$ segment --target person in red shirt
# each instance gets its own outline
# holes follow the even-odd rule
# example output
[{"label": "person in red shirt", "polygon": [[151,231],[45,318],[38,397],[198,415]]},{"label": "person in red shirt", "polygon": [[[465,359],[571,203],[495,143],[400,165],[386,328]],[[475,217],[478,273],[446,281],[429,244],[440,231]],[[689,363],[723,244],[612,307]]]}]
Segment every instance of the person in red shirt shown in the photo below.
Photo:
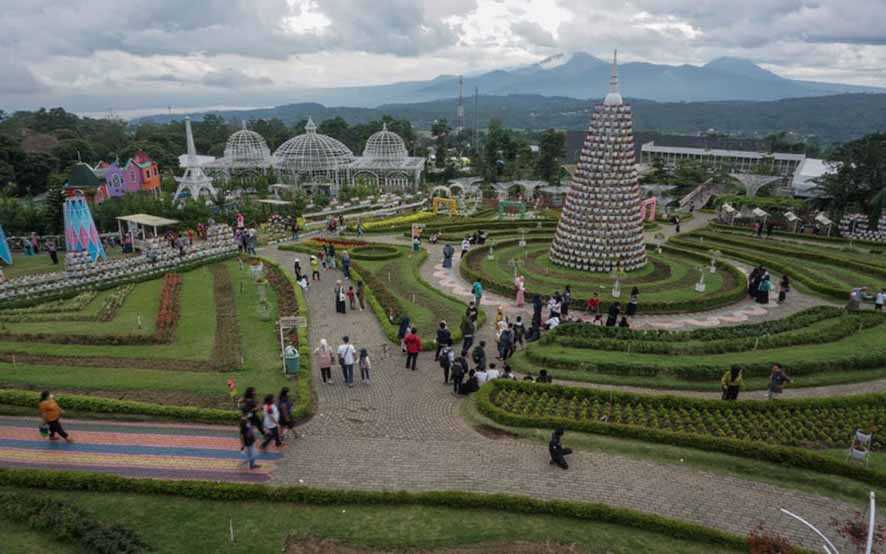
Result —
[{"label": "person in red shirt", "polygon": [[422,343],[420,338],[417,334],[417,329],[413,326],[403,340],[406,347],[407,356],[406,361],[406,368],[415,371],[416,367],[417,357],[422,348]]},{"label": "person in red shirt", "polygon": [[587,300],[586,305],[587,311],[591,314],[595,315],[599,314],[600,300],[597,292],[594,292],[592,297]]}]

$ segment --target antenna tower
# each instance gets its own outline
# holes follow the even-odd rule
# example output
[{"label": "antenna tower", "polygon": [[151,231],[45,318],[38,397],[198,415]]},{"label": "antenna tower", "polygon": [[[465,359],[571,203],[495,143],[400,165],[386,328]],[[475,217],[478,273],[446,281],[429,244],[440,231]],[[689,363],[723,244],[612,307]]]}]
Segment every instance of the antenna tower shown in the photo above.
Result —
[{"label": "antenna tower", "polygon": [[479,99],[478,87],[474,87],[474,147],[478,155],[480,153],[479,136],[479,104],[478,97]]},{"label": "antenna tower", "polygon": [[457,114],[456,112],[456,132],[459,133],[464,129],[464,115],[463,82],[463,76],[459,76],[458,87]]}]

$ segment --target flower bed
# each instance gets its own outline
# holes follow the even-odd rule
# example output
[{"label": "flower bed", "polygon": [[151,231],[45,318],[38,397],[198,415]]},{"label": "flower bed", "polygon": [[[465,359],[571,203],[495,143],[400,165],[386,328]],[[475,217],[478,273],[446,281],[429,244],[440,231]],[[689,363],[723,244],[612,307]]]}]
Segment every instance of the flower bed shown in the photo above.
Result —
[{"label": "flower bed", "polygon": [[18,322],[35,321],[59,321],[66,317],[72,317],[67,313],[81,311],[89,305],[98,295],[98,290],[88,290],[70,298],[37,304],[29,307],[6,309],[0,314],[0,321]]},{"label": "flower bed", "polygon": [[367,222],[363,223],[363,229],[368,232],[381,232],[397,230],[398,226],[409,225],[437,217],[432,211],[419,211],[411,214],[395,216]]},{"label": "flower bed", "polygon": [[163,287],[161,291],[161,295],[160,302],[155,324],[155,337],[161,342],[171,342],[174,338],[181,310],[180,301],[182,285],[182,278],[180,274],[169,273],[164,276]]},{"label": "flower bed", "polygon": [[210,360],[211,365],[217,370],[228,371],[240,367],[242,359],[239,325],[237,317],[233,286],[227,266],[223,264],[217,264],[209,267],[213,280],[213,298],[216,309],[216,329],[212,354]]},{"label": "flower bed", "polygon": [[[855,429],[881,428],[886,422],[886,395],[868,395],[834,399],[790,400],[777,402],[751,401],[729,402],[653,396],[502,380],[497,380],[481,388],[476,397],[480,411],[501,424],[526,427],[563,427],[573,430],[710,449],[841,475],[873,483],[883,483],[886,474],[858,465],[835,461],[809,448],[847,447]],[[874,447],[883,447],[878,441]]]},{"label": "flower bed", "polygon": [[96,321],[106,322],[114,319],[128,296],[135,288],[135,284],[127,284],[113,291],[105,300],[102,306],[99,310],[96,316]]},{"label": "flower bed", "polygon": [[[369,246],[368,242],[360,240],[346,240],[338,239],[316,238],[307,240],[303,243],[304,245],[315,246],[319,248],[326,244],[330,244],[334,246],[337,251],[344,250],[350,250],[358,247]],[[289,248],[282,247],[284,250]]]}]

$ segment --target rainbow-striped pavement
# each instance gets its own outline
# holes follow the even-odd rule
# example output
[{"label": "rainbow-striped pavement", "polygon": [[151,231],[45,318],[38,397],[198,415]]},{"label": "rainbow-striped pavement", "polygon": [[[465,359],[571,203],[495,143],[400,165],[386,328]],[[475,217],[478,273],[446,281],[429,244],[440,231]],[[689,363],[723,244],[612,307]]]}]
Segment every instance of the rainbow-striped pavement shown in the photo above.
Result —
[{"label": "rainbow-striped pavement", "polygon": [[63,427],[75,442],[70,444],[62,440],[51,441],[38,434],[39,418],[0,417],[0,467],[15,467],[102,472],[124,476],[179,480],[188,479],[239,482],[261,482],[268,481],[276,461],[282,458],[282,454],[271,445],[266,452],[259,451],[259,468],[249,471],[245,466],[236,427],[150,423],[125,423],[62,419]]}]

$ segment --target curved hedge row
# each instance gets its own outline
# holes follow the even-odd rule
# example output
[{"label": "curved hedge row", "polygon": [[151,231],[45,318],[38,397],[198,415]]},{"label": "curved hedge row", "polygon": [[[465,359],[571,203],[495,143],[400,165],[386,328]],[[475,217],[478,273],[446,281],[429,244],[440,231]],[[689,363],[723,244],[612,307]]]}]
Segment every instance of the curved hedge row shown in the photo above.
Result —
[{"label": "curved hedge row", "polygon": [[[773,403],[758,401],[725,402],[713,400],[699,400],[671,397],[656,397],[590,389],[501,380],[495,380],[481,388],[475,397],[479,410],[486,416],[503,425],[519,427],[564,428],[576,431],[719,451],[729,454],[838,475],[877,485],[886,482],[886,474],[860,465],[838,461],[803,448],[767,444],[759,440],[750,440],[727,437],[721,422],[713,418],[706,434],[663,429],[650,423],[666,416],[678,422],[685,421],[682,413],[697,414],[715,410],[748,418],[754,422],[782,418],[797,410],[796,430],[804,435],[810,427],[799,415],[819,413],[818,419],[827,419],[832,410],[857,409],[863,413],[868,407],[876,412],[876,422],[886,423],[886,395],[869,395],[836,399],[790,400]],[[544,394],[557,405],[552,408],[533,409],[529,414],[510,411],[498,403],[498,396],[503,390],[523,394]],[[611,415],[604,419],[579,412],[584,401],[615,412],[616,408],[632,423],[615,423]],[[579,403],[579,409],[570,409],[573,399]],[[638,414],[638,406],[644,406],[642,418]],[[843,437],[848,445],[851,431]]]},{"label": "curved hedge row", "polygon": [[370,245],[354,247],[349,251],[350,257],[354,260],[379,261],[397,258],[403,254],[397,247],[383,244],[372,244]]},{"label": "curved hedge row", "polygon": [[[872,263],[861,262],[846,256],[840,256],[839,251],[831,248],[823,248],[816,252],[811,252],[798,245],[778,244],[773,241],[758,240],[752,243],[754,250],[783,256],[842,266],[862,272],[886,278],[886,269],[882,266]],[[693,232],[690,236],[697,236],[738,247],[747,247],[747,241],[717,233],[700,230]]]},{"label": "curved hedge row", "polygon": [[512,495],[446,491],[442,492],[430,492],[335,490],[320,489],[301,486],[271,486],[201,481],[165,481],[149,479],[129,479],[106,474],[36,470],[18,470],[0,469],[0,485],[48,490],[100,492],[105,493],[115,492],[186,497],[195,499],[246,502],[281,502],[312,505],[361,505],[422,506],[446,508],[499,510],[523,514],[546,515],[617,525],[658,533],[678,539],[713,545],[742,552],[746,549],[745,539],[730,533],[664,517],[603,504],[537,499]]},{"label": "curved hedge row", "polygon": [[[778,362],[793,376],[819,373],[886,368],[886,344],[883,340],[882,328],[875,328],[859,332],[845,339],[832,343],[798,346],[786,348],[750,351],[718,355],[665,357],[651,354],[604,351],[563,347],[555,345],[531,344],[525,351],[526,360],[542,367],[620,375],[647,376],[668,375],[692,381],[706,381],[719,380],[725,370],[733,364],[740,364],[744,370],[745,377],[764,377],[769,375],[773,362]],[[515,364],[520,362],[515,356]]]},{"label": "curved hedge row", "polygon": [[[542,344],[556,344],[573,348],[675,355],[717,354],[744,351],[833,342],[847,337],[861,330],[882,324],[884,320],[882,314],[867,313],[863,314],[847,314],[815,326],[794,331],[751,337],[721,339],[691,343],[671,340],[644,340],[643,331],[635,331],[633,336],[623,336],[618,339],[547,335],[541,340]],[[595,327],[590,325],[582,325],[588,327]]]},{"label": "curved hedge row", "polygon": [[[720,266],[725,269],[739,286],[717,292],[700,299],[666,302],[644,301],[643,312],[647,314],[656,313],[660,314],[703,311],[719,308],[742,300],[746,295],[746,276],[731,264],[720,262]],[[472,249],[459,265],[460,275],[469,282],[480,281],[485,289],[510,298],[513,294],[514,286],[510,281],[505,283],[493,280],[484,274],[471,267],[471,261],[487,255],[489,246]],[[709,255],[699,253],[695,251],[676,248],[669,245],[662,245],[662,251],[708,264],[710,260]],[[502,248],[518,245],[519,239],[499,242],[495,247]],[[574,299],[570,306],[570,310],[584,310],[585,304],[578,299]],[[546,302],[550,295],[540,291],[526,290],[526,298],[538,293]],[[546,239],[529,239],[526,243],[539,242],[550,242]]]},{"label": "curved hedge row", "polygon": [[545,335],[541,342],[545,343],[563,337],[590,338],[605,338],[625,340],[661,341],[672,342],[697,341],[709,341],[734,338],[756,337],[787,332],[846,314],[845,309],[831,306],[816,306],[780,319],[733,326],[694,329],[685,331],[674,331],[657,329],[647,330],[634,330],[627,328],[572,324],[563,324]]},{"label": "curved hedge row", "polygon": [[[816,235],[801,233],[796,233],[774,229],[772,234],[776,236],[780,236],[788,238],[794,238],[799,240],[849,244],[851,242],[868,246],[881,248],[886,247],[886,244],[880,242],[854,239],[849,239],[837,236],[832,236]],[[738,234],[754,235],[753,229],[745,226],[733,226],[715,222],[711,222],[709,226],[714,229],[732,232]]]}]

